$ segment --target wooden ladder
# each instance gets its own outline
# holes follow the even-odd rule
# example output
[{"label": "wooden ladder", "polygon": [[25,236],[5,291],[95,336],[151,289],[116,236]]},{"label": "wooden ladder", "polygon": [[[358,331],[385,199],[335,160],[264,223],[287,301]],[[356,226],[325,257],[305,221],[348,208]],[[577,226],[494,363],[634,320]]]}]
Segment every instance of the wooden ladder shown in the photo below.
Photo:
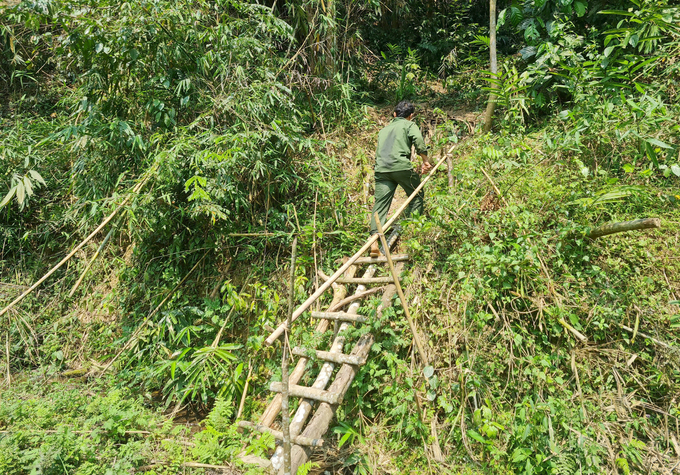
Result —
[{"label": "wooden ladder", "polygon": [[[330,330],[330,324],[334,321],[334,337],[329,349],[294,347],[290,353],[299,358],[289,377],[289,397],[301,398],[297,410],[290,420],[291,452],[291,473],[296,474],[298,468],[307,461],[315,448],[324,445],[323,435],[328,431],[337,407],[341,404],[359,369],[367,360],[374,338],[370,333],[365,334],[356,341],[349,352],[343,352],[350,346],[346,339],[347,330],[352,326],[367,322],[367,318],[358,314],[362,299],[381,290],[383,294],[383,302],[377,312],[390,305],[396,290],[392,277],[374,277],[379,265],[388,263],[386,257],[373,258],[361,257],[356,259],[333,284],[334,294],[332,302],[325,312],[311,312],[311,317],[320,320],[316,327],[316,332],[322,334]],[[243,457],[244,461],[257,464],[275,473],[283,473],[283,459],[282,432],[273,428],[281,411],[282,383],[272,382],[269,389],[276,394],[258,422],[240,421],[239,427],[272,434],[277,441],[276,449],[270,460],[255,460],[251,457]],[[312,385],[308,387],[298,385],[308,371],[314,370],[314,365],[308,365],[310,355],[323,362]],[[408,255],[391,255],[392,261],[396,263],[395,272],[400,273]],[[347,285],[357,285],[353,297],[347,298]],[[368,265],[362,277],[357,280],[355,276],[360,266]],[[369,290],[366,285],[389,285]],[[387,245],[392,246],[396,240],[395,234]],[[340,311],[347,306],[346,311]]]}]

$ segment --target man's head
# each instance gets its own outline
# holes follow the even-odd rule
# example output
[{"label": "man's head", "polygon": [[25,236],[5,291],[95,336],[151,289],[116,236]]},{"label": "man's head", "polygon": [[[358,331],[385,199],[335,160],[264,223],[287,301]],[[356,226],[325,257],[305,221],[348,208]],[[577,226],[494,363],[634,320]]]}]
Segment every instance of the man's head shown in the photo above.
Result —
[{"label": "man's head", "polygon": [[405,100],[396,105],[394,112],[394,116],[397,117],[408,118],[415,113],[415,106],[410,102]]}]

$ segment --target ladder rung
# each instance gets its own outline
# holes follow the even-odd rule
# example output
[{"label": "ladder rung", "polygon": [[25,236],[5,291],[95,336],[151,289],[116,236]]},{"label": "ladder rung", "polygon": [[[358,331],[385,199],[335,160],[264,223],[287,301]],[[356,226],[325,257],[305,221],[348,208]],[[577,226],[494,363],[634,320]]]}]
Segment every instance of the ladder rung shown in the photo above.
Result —
[{"label": "ladder rung", "polygon": [[[340,396],[339,394],[315,388],[295,385],[289,385],[289,396],[314,400],[327,403],[333,405],[340,403]],[[272,382],[270,386],[270,391],[281,393],[283,389],[281,382]]]},{"label": "ladder rung", "polygon": [[[256,430],[262,433],[269,433],[276,439],[283,440],[283,434],[281,431],[275,430],[265,426],[247,421],[239,421],[238,425],[242,428],[247,428]],[[291,437],[291,443],[302,446],[309,446],[320,447],[324,445],[324,439],[317,439],[301,436]]]},{"label": "ladder rung", "polygon": [[311,312],[312,318],[343,321],[359,323],[363,323],[367,321],[367,317],[361,315],[355,314],[349,314],[345,312]]},{"label": "ladder rung", "polygon": [[344,284],[365,284],[363,285],[372,284],[378,284],[393,283],[394,279],[390,276],[383,277],[363,278],[350,278],[340,277],[334,282]]},{"label": "ladder rung", "polygon": [[[321,360],[341,364],[346,364],[358,366],[365,364],[367,358],[361,358],[355,355],[350,355],[324,351],[314,350],[316,357]],[[293,355],[306,357],[309,350],[304,348],[296,347],[291,350]]]},{"label": "ladder rung", "polygon": [[[384,256],[376,258],[366,257],[361,257],[354,261],[354,264],[365,264],[386,263],[388,259]],[[409,260],[409,255],[405,254],[398,254],[394,255],[390,255],[393,262],[405,261]]]}]

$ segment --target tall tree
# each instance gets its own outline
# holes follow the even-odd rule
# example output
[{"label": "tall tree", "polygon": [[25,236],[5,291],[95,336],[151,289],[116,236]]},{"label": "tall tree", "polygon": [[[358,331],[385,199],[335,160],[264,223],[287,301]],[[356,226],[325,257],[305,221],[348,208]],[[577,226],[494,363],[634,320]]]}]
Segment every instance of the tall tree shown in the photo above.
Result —
[{"label": "tall tree", "polygon": [[[498,71],[497,65],[496,44],[496,0],[490,0],[490,52],[490,69],[493,79],[495,79]],[[491,130],[494,111],[495,110],[496,96],[493,92],[491,92],[489,98],[485,114],[484,127],[483,132],[487,133]],[[497,88],[497,83],[495,80],[492,84],[492,89]]]}]

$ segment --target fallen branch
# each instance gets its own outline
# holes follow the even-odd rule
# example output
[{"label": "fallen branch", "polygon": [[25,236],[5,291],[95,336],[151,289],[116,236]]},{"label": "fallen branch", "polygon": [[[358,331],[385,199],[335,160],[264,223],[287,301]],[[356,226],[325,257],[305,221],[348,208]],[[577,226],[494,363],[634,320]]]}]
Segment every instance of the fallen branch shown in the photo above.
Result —
[{"label": "fallen branch", "polygon": [[648,339],[658,345],[670,350],[677,349],[669,344],[654,338],[642,332],[637,331],[637,333],[634,329],[622,324],[618,324],[621,328],[631,333],[636,333],[646,339]]},{"label": "fallen branch", "polygon": [[646,218],[631,221],[606,224],[595,228],[586,233],[586,237],[593,239],[617,233],[625,232],[644,229],[655,229],[661,227],[661,222],[659,218]]}]

